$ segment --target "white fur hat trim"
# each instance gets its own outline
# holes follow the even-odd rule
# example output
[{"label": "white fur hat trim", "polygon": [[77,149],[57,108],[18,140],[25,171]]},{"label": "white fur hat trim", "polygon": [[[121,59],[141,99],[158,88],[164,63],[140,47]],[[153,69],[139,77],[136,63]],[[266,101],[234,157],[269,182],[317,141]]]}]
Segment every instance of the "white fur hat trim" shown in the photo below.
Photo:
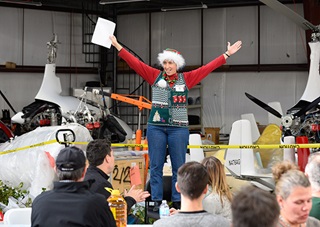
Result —
[{"label": "white fur hat trim", "polygon": [[158,55],[158,59],[159,63],[163,66],[163,62],[166,60],[171,60],[176,63],[177,67],[178,70],[182,68],[185,64],[185,60],[179,52],[173,49],[167,49],[160,53]]}]

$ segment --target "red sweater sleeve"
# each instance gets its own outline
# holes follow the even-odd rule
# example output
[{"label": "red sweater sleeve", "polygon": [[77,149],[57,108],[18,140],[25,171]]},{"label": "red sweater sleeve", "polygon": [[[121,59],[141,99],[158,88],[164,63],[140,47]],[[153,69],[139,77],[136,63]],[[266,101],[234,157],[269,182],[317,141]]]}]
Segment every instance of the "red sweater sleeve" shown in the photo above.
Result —
[{"label": "red sweater sleeve", "polygon": [[214,70],[227,62],[223,55],[220,55],[220,56],[213,60],[207,64],[197,69],[193,70],[189,72],[185,72],[184,75],[186,83],[186,84],[189,89],[196,85],[203,79],[208,75]]},{"label": "red sweater sleeve", "polygon": [[151,85],[153,84],[160,72],[160,70],[154,68],[148,65],[141,61],[130,53],[124,48],[122,48],[119,53],[119,55],[129,66],[131,68],[145,80]]}]

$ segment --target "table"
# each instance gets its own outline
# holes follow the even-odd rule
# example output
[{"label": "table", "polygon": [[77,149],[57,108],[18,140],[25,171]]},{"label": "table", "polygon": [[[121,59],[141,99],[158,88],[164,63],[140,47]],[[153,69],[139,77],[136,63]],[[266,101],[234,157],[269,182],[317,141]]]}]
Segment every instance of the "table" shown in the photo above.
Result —
[{"label": "table", "polygon": [[[3,227],[30,227],[30,225],[26,225],[14,224],[5,224],[2,222],[0,222],[0,226]],[[149,224],[131,224],[127,225],[127,227],[150,227],[153,225]]]}]

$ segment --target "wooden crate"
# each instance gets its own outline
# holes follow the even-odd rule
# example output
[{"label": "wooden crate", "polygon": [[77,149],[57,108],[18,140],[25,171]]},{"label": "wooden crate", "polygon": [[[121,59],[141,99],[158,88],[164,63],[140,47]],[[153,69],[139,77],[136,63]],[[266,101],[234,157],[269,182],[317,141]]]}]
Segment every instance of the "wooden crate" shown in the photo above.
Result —
[{"label": "wooden crate", "polygon": [[115,161],[115,165],[110,177],[110,181],[114,189],[118,189],[122,194],[126,188],[128,191],[131,187],[130,174],[130,169],[132,165],[132,163],[135,163],[137,167],[138,166],[140,174],[140,177],[142,184],[137,186],[136,188],[144,189],[145,185],[144,178],[145,165],[145,161],[143,157],[116,157]]}]

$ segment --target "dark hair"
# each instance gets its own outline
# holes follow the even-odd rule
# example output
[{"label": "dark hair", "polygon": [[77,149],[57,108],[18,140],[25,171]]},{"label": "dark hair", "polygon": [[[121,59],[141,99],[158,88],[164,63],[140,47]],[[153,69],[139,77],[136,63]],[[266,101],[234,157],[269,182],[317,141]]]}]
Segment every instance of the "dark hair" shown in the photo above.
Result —
[{"label": "dark hair", "polygon": [[233,227],[275,227],[278,222],[278,218],[280,213],[280,209],[277,201],[275,195],[270,192],[268,192],[251,185],[249,185],[241,189],[234,197],[231,205],[232,213],[232,221]]},{"label": "dark hair", "polygon": [[182,194],[192,200],[199,198],[203,192],[206,187],[207,186],[209,177],[207,172],[204,166],[201,164],[197,162],[191,161],[193,162],[188,162],[182,165],[178,170],[177,183],[180,189]]},{"label": "dark hair", "polygon": [[95,166],[97,166],[103,163],[104,158],[108,155],[110,156],[111,154],[111,143],[109,140],[105,139],[95,139],[88,144],[86,151],[87,159],[90,165]]},{"label": "dark hair", "polygon": [[72,171],[61,171],[60,169],[56,169],[56,173],[58,177],[58,178],[60,181],[63,180],[68,180],[77,181],[81,178],[84,171],[85,167],[82,167],[82,168]]}]

